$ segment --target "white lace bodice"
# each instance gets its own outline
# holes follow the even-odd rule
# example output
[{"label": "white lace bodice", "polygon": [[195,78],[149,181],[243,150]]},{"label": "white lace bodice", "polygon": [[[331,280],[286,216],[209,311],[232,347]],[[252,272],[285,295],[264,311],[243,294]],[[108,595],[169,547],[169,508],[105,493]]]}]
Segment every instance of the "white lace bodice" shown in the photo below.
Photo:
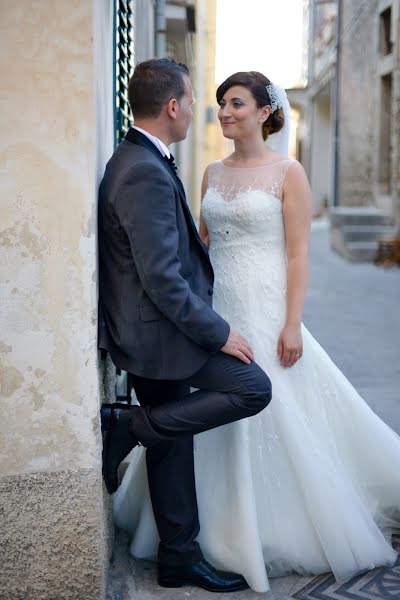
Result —
[{"label": "white lace bodice", "polygon": [[294,162],[288,159],[269,165],[251,168],[236,168],[224,166],[223,161],[216,161],[209,166],[208,173],[208,187],[202,205],[202,213],[208,228],[210,239],[210,248],[214,250],[220,246],[230,246],[240,244],[263,246],[267,244],[278,244],[281,251],[284,240],[284,234],[282,212],[282,186],[288,168]]},{"label": "white lace bodice", "polygon": [[[238,307],[238,313],[231,316],[232,320],[231,324],[244,329],[246,324],[241,321],[240,309],[248,315],[248,308],[243,303],[253,302],[254,297],[264,304],[272,319],[280,323],[285,316],[287,279],[284,224],[282,210],[282,187],[287,170],[294,161],[284,160],[271,165],[249,168],[234,168],[225,166],[221,160],[211,164],[208,171],[208,187],[202,203],[202,215],[209,231],[209,250],[216,277],[215,286],[214,307],[221,312],[228,310],[228,305]],[[252,289],[251,299],[246,293]]]}]

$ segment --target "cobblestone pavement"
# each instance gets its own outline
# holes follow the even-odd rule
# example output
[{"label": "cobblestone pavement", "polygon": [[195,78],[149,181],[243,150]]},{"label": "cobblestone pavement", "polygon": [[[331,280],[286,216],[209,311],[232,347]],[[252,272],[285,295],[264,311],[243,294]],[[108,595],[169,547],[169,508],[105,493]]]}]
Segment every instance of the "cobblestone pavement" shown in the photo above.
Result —
[{"label": "cobblestone pavement", "polygon": [[[349,264],[329,251],[327,227],[324,223],[316,223],[313,228],[309,292],[305,309],[304,320],[307,327],[370,405],[390,426],[400,433],[400,399],[399,394],[400,372],[399,348],[400,326],[400,270],[384,270],[368,264]],[[379,599],[400,598],[400,559],[393,569],[378,569],[340,585],[329,574],[318,577],[305,577],[293,576],[271,580],[271,593],[257,594],[251,591],[239,592],[230,595],[231,600],[286,600],[293,598],[308,600],[312,598],[340,600],[346,598],[375,600]],[[116,535],[107,600],[222,600],[225,596],[206,592],[197,588],[186,588],[166,590],[157,586],[154,565],[148,562],[134,560],[128,554],[128,539],[125,533],[118,531]],[[400,551],[400,536],[393,540]]]}]

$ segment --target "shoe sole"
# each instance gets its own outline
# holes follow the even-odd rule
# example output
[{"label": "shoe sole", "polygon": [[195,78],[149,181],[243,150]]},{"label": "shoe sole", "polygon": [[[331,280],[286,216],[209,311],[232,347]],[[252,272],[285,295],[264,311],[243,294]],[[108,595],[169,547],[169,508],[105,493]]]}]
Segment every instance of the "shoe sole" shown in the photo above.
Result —
[{"label": "shoe sole", "polygon": [[245,589],[249,589],[247,584],[241,584],[237,586],[228,589],[214,588],[192,581],[186,580],[178,580],[162,579],[158,579],[158,585],[165,588],[178,588],[186,586],[194,586],[199,587],[207,591],[218,593],[226,593],[238,591]]}]

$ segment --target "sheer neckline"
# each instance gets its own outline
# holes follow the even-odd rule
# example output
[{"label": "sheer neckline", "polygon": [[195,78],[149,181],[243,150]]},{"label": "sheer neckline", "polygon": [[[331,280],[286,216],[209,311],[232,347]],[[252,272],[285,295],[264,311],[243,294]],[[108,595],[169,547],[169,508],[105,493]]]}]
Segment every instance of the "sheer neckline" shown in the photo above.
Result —
[{"label": "sheer neckline", "polygon": [[275,162],[273,163],[269,163],[252,167],[235,167],[226,165],[223,160],[219,160],[219,163],[224,167],[228,169],[237,170],[249,170],[263,168],[273,166],[280,164],[284,162],[291,161],[291,159],[290,158],[286,158]]}]

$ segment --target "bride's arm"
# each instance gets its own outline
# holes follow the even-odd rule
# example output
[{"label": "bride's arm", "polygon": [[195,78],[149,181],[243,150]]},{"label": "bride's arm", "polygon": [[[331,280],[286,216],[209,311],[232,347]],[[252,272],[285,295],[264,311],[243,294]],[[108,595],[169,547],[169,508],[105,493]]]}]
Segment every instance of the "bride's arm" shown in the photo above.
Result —
[{"label": "bride's arm", "polygon": [[288,169],[283,186],[283,214],[285,229],[286,248],[288,264],[288,283],[286,321],[278,342],[278,356],[283,367],[290,367],[302,356],[301,318],[306,295],[308,274],[308,252],[312,207],[312,195],[306,174],[300,163],[295,162]]},{"label": "bride's arm", "polygon": [[[203,242],[208,248],[209,244],[209,236],[207,226],[200,211],[199,230],[199,234]],[[201,191],[201,199],[203,199],[207,189],[208,183],[208,168],[206,168],[203,178],[202,182]]]}]

